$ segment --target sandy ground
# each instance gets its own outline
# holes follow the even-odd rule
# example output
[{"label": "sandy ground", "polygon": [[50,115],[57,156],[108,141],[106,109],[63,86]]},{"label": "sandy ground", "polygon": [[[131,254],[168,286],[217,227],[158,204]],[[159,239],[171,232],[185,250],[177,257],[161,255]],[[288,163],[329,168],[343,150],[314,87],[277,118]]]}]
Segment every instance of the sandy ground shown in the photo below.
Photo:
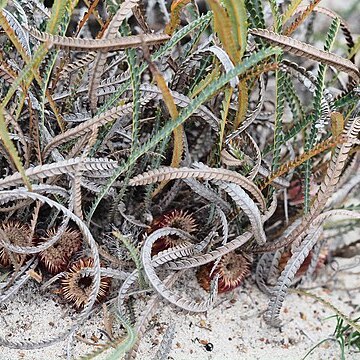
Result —
[{"label": "sandy ground", "polygon": [[[170,322],[175,324],[175,333],[169,358],[176,360],[197,359],[201,360],[210,359],[228,360],[237,359],[301,359],[312,346],[323,339],[332,335],[336,322],[334,318],[326,319],[334,313],[311,298],[289,293],[281,313],[283,325],[280,329],[269,328],[262,319],[262,314],[267,305],[267,297],[258,290],[250,278],[244,286],[229,294],[220,296],[216,307],[207,314],[193,315],[177,313],[169,306],[160,303],[158,314],[154,316],[143,339],[139,350],[138,359],[153,359],[165,331]],[[68,305],[60,304],[57,296],[49,294],[39,294],[38,285],[34,283],[26,286],[10,301],[0,307],[0,337],[10,340],[31,340],[36,341],[54,336],[71,324],[71,311]],[[334,272],[329,265],[311,286],[313,292],[328,300],[346,314],[352,317],[359,316],[360,300],[360,257],[347,260],[338,259],[340,268],[345,270],[339,272],[334,276]],[[39,360],[48,359],[55,360],[66,359],[67,341],[39,350],[18,350],[1,347],[0,352],[0,360],[24,359],[29,360]],[[78,330],[77,334],[89,340],[92,336],[104,339],[99,329],[104,329],[102,312],[97,313],[85,325]],[[334,342],[326,342],[312,353],[307,359],[340,359],[339,345]],[[204,295],[190,274],[180,282],[184,293],[195,298]],[[95,348],[75,339],[72,344],[72,358],[77,359]],[[360,355],[348,350],[345,359],[359,359]],[[205,345],[209,342],[213,345],[212,352]]]}]

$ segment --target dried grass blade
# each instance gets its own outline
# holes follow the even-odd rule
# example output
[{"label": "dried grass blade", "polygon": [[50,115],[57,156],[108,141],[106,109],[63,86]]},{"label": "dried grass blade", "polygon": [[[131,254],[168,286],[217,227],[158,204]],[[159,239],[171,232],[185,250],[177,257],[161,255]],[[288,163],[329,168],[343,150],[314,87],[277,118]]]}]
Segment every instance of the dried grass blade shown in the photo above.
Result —
[{"label": "dried grass blade", "polygon": [[9,136],[3,113],[3,111],[0,107],[0,139],[3,143],[11,158],[19,172],[19,175],[22,180],[27,187],[30,192],[31,190],[31,184],[26,174],[15,146],[14,145]]},{"label": "dried grass blade", "polygon": [[284,35],[288,36],[292,34],[298,27],[301,23],[303,23],[306,19],[312,12],[318,3],[320,3],[321,0],[313,0],[304,10],[304,11],[299,14],[293,22],[288,28],[284,30]]}]

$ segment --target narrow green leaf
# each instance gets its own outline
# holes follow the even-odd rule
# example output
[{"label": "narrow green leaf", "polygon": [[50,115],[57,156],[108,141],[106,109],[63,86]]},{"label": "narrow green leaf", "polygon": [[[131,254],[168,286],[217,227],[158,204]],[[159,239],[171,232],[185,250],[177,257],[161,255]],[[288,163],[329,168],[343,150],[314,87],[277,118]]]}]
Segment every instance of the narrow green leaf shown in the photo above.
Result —
[{"label": "narrow green leaf", "polygon": [[[314,113],[309,116],[311,120],[312,124],[309,136],[307,137],[304,148],[305,152],[309,152],[315,144],[318,136],[319,128],[319,123],[322,113],[322,108],[321,103],[324,96],[325,82],[325,77],[327,68],[327,64],[320,63],[318,73],[313,104]],[[312,162],[313,161],[309,160],[304,164],[304,210],[305,214],[309,211],[310,205],[310,185]],[[330,52],[331,49],[340,26],[340,22],[338,17],[331,22],[323,50]],[[323,123],[322,127],[324,127]]]}]

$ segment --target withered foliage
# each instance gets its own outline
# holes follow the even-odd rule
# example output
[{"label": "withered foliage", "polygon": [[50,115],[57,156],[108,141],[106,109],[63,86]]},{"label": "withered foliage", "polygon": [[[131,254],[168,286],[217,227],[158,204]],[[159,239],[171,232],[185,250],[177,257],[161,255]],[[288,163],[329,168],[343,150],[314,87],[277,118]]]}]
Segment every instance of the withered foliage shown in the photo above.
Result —
[{"label": "withered foliage", "polygon": [[[45,338],[41,341],[0,339],[0,345],[22,349],[40,348],[68,338],[98,306],[99,301],[107,301],[112,318],[123,325],[125,334],[108,326],[109,342],[86,358],[93,358],[101,352],[111,350],[114,359],[126,354],[126,359],[134,359],[148,323],[162,301],[188,312],[203,312],[211,309],[218,294],[238,287],[252,272],[259,288],[269,294],[269,305],[264,317],[268,325],[280,325],[279,314],[288,289],[304,277],[312,276],[324,261],[327,240],[322,227],[334,215],[346,216],[353,227],[359,220],[358,206],[343,206],[359,183],[359,71],[355,62],[359,47],[344,19],[313,1],[307,6],[298,6],[300,1],[225,0],[191,1],[87,1],[55,0],[50,10],[39,0],[0,1],[0,265],[5,274],[0,282],[0,303],[15,296],[36,271],[43,271],[41,290],[61,294],[78,308],[77,320],[55,338]],[[204,297],[201,302],[178,285],[180,276],[188,279],[196,274],[191,269],[196,268]],[[174,332],[171,325],[158,352],[159,358],[167,358]],[[323,37],[314,36],[315,20],[320,17],[326,30]],[[136,298],[146,290],[146,306],[137,307]]]}]

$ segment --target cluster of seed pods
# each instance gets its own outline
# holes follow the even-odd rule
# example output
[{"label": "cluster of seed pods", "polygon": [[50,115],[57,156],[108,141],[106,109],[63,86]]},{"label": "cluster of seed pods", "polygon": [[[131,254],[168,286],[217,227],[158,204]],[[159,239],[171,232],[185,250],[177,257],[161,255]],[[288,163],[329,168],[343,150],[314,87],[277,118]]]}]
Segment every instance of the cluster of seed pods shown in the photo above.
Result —
[{"label": "cluster of seed pods", "polygon": [[[57,292],[62,295],[65,300],[73,303],[76,309],[81,309],[89,297],[92,286],[92,277],[84,270],[93,267],[93,259],[85,257],[73,261],[74,257],[78,254],[82,246],[82,235],[80,231],[69,227],[64,230],[56,243],[45,250],[38,253],[38,258],[41,269],[51,275],[63,273],[60,282],[60,288]],[[55,227],[49,228],[43,236],[37,236],[33,234],[29,226],[19,221],[9,221],[1,223],[0,227],[6,239],[10,244],[22,247],[27,247],[45,243],[58,234],[59,228]],[[9,251],[3,247],[0,247],[0,267],[6,268],[11,267],[15,267],[24,262],[30,256],[14,253]],[[102,277],[97,302],[104,300],[110,289],[111,282],[110,278]]]}]

